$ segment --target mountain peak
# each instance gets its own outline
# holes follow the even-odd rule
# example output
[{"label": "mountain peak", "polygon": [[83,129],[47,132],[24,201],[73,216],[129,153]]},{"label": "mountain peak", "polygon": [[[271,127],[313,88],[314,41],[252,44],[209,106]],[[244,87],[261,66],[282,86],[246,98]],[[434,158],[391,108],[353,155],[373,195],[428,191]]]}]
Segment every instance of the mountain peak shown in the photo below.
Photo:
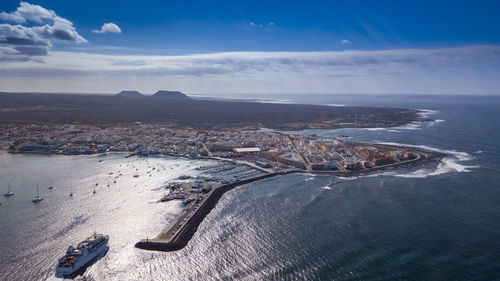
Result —
[{"label": "mountain peak", "polygon": [[137,91],[128,91],[124,90],[117,94],[116,96],[125,97],[143,97],[145,96],[141,93]]},{"label": "mountain peak", "polygon": [[170,91],[160,90],[151,96],[154,98],[161,98],[166,100],[179,101],[187,101],[192,99],[188,97],[188,96],[179,91]]}]

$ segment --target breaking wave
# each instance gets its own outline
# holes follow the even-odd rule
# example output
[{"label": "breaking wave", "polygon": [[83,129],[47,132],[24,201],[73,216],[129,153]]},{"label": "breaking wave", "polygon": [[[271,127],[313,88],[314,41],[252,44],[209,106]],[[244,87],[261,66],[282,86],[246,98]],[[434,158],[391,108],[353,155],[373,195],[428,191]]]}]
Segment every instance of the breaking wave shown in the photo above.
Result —
[{"label": "breaking wave", "polygon": [[460,162],[465,162],[474,159],[471,155],[466,152],[464,152],[453,150],[448,150],[436,148],[424,145],[417,145],[403,144],[391,142],[378,142],[379,144],[383,144],[395,146],[402,146],[418,148],[418,149],[435,152],[446,154],[446,155],[437,166],[435,169],[424,168],[408,173],[386,172],[379,175],[385,175],[398,177],[413,178],[422,178],[453,172],[469,172],[475,168],[479,168],[479,166],[466,165]]},{"label": "breaking wave", "polygon": [[431,115],[433,115],[437,114],[437,111],[436,110],[422,109],[416,109],[420,111],[418,113],[421,117],[426,118],[427,118]]}]

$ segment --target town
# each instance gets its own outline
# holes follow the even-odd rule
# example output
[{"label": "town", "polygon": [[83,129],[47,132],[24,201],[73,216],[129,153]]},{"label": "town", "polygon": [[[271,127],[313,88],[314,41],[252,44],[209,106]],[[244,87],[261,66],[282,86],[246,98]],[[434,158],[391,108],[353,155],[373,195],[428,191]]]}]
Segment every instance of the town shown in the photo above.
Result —
[{"label": "town", "polygon": [[[130,124],[102,126],[68,124],[64,125],[7,125],[2,128],[3,133],[0,137],[0,150],[11,153],[72,155],[91,154],[124,153],[126,157],[181,157],[193,159],[204,159],[217,161],[197,168],[198,175],[183,175],[174,181],[167,182],[164,187],[167,192],[158,202],[183,200],[184,208],[161,232],[157,237],[143,239],[136,243],[136,247],[147,250],[172,251],[182,249],[192,237],[200,223],[217,203],[224,193],[238,186],[272,177],[294,173],[306,173],[327,174],[347,177],[405,164],[410,165],[443,156],[437,153],[406,147],[387,145],[350,142],[341,137],[337,138],[327,138],[314,135],[292,134],[266,129],[257,130],[246,127],[231,130],[195,129],[164,123],[146,123],[137,122]],[[147,173],[151,178],[155,168]]]},{"label": "town", "polygon": [[0,149],[13,153],[61,154],[68,155],[108,153],[124,153],[141,156],[157,156],[161,155],[177,157],[198,158],[207,158],[223,160],[231,159],[272,171],[292,168],[310,171],[348,171],[363,170],[417,159],[428,155],[407,148],[348,142],[340,138],[325,138],[314,135],[287,134],[266,130],[235,130],[231,131],[199,130],[170,126],[163,124],[144,124],[138,122],[121,126],[101,127],[86,125],[18,125],[4,126],[0,138]]}]

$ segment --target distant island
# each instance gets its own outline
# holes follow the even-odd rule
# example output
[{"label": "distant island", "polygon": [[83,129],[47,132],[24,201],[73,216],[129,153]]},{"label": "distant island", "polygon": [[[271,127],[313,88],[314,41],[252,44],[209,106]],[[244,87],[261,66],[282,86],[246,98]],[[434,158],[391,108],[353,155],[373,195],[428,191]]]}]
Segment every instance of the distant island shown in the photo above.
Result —
[{"label": "distant island", "polygon": [[[193,183],[172,182],[167,186],[171,193],[158,201],[183,200],[186,208],[155,238],[141,240],[135,247],[149,250],[174,251],[184,247],[195,232],[198,226],[224,193],[240,185],[276,176],[292,173],[312,173],[348,177],[396,167],[411,166],[442,158],[443,154],[406,147],[350,142],[340,138],[326,138],[315,135],[286,134],[278,130],[390,127],[428,119],[422,118],[418,110],[394,108],[356,107],[335,107],[312,105],[270,104],[251,102],[195,100],[178,91],[159,91],[152,95],[144,95],[136,91],[123,91],[113,96],[65,94],[0,93],[0,127],[3,133],[0,137],[0,149],[12,153],[58,154],[69,155],[108,153],[125,153],[126,157],[135,156],[167,156],[217,160],[220,164],[200,168],[203,172],[226,173],[229,177],[210,175],[196,179]],[[267,127],[276,130],[260,130]]]}]

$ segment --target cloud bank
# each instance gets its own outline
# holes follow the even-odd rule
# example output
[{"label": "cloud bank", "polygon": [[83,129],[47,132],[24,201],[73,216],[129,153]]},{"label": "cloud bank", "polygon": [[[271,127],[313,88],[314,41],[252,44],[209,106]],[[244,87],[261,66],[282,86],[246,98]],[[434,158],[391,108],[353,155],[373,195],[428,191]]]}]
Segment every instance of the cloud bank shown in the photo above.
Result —
[{"label": "cloud bank", "polygon": [[113,23],[104,23],[100,30],[92,30],[93,33],[103,34],[104,33],[117,33],[117,34],[121,33],[121,30],[119,26]]},{"label": "cloud bank", "polygon": [[[173,88],[183,90],[189,93],[309,93],[473,93],[499,93],[500,83],[497,78],[500,74],[500,46],[483,45],[448,48],[380,50],[372,51],[294,52],[231,52],[174,56],[107,55],[69,52],[51,52],[45,58],[43,64],[30,61],[20,62],[6,62],[0,66],[0,83],[5,87],[0,90],[103,92],[115,92],[123,88],[132,88],[150,93],[159,88]],[[24,84],[25,79],[32,81],[29,85]]]},{"label": "cloud bank", "polygon": [[79,43],[88,42],[76,30],[72,22],[57,15],[54,11],[46,9],[38,5],[34,5],[24,2],[20,2],[20,6],[14,12],[8,13],[4,12],[0,13],[0,20],[7,22],[11,22],[15,24],[4,23],[0,24],[0,61],[23,61],[32,60],[34,56],[42,56],[47,55],[53,42],[62,42]]}]

